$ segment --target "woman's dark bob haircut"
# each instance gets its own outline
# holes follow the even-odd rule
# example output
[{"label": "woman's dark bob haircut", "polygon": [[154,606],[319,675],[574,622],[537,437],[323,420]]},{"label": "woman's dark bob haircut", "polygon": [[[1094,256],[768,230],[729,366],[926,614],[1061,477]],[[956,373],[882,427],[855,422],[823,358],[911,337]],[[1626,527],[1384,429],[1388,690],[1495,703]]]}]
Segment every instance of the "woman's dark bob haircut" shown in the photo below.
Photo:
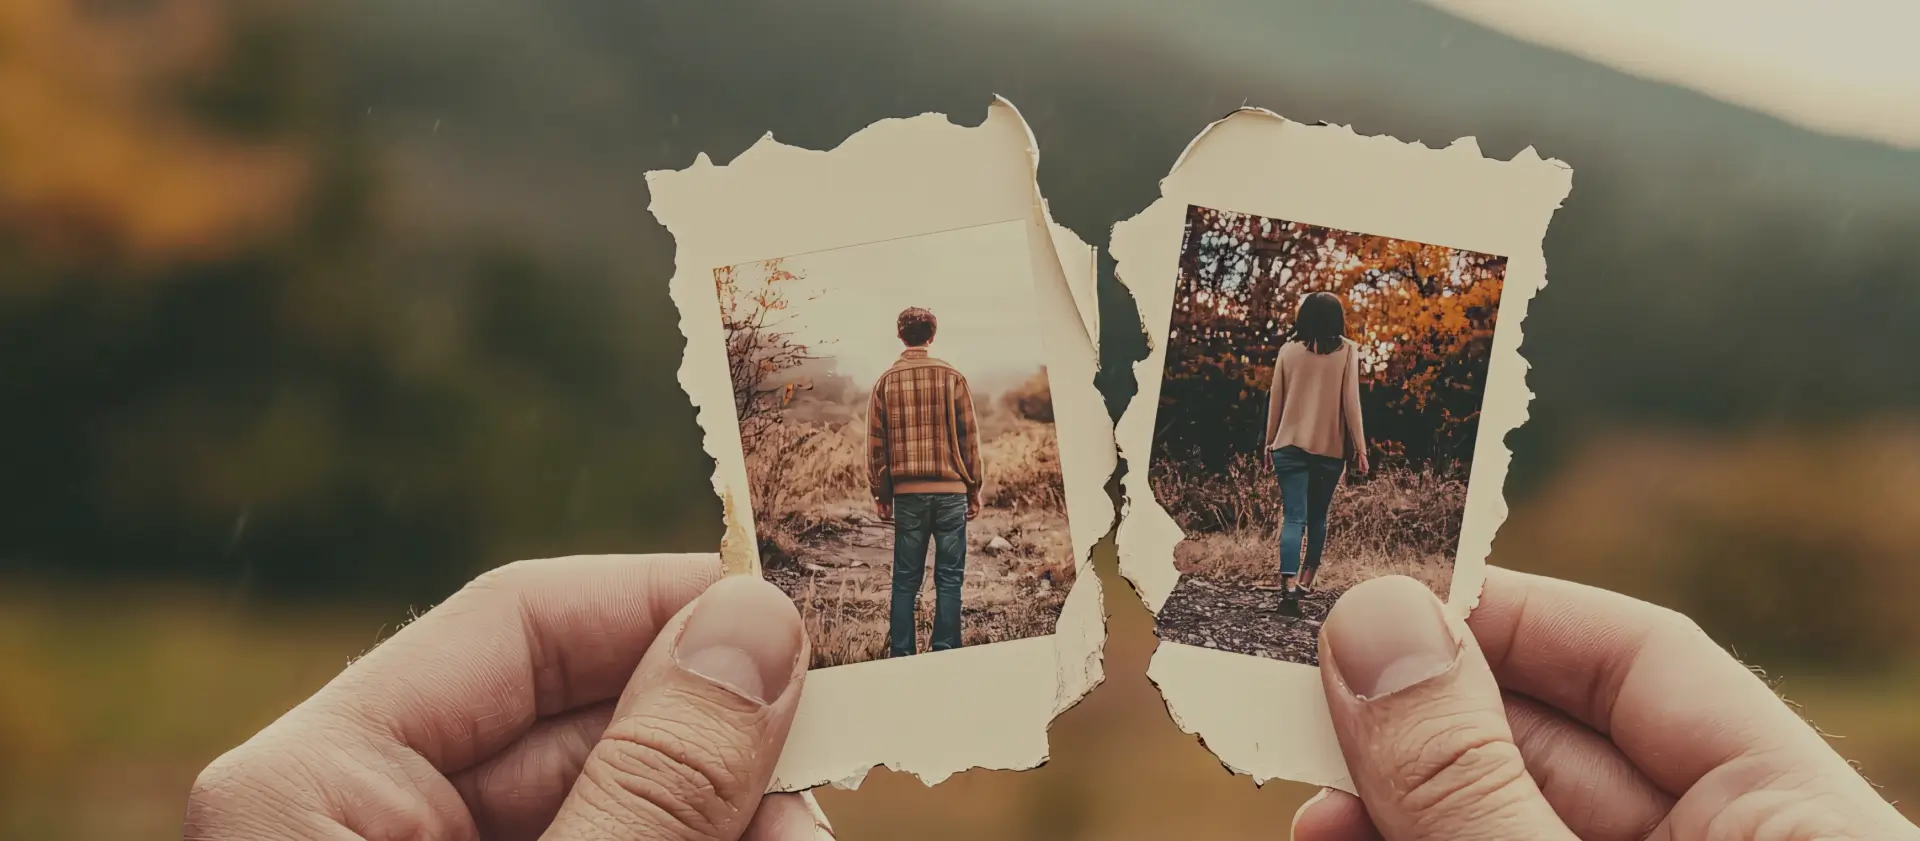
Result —
[{"label": "woman's dark bob haircut", "polygon": [[1320,291],[1309,294],[1301,301],[1294,326],[1294,338],[1304,344],[1315,353],[1324,354],[1330,353],[1339,348],[1346,333],[1344,304],[1338,296],[1330,292]]}]

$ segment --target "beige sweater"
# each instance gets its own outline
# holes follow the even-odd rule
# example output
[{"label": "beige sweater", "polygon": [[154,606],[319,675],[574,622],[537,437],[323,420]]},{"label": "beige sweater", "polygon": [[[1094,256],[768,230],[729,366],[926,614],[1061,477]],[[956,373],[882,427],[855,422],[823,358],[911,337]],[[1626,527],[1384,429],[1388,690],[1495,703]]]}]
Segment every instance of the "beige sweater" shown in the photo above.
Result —
[{"label": "beige sweater", "polygon": [[1269,452],[1293,445],[1307,452],[1332,458],[1346,458],[1365,442],[1359,396],[1359,370],[1357,344],[1344,338],[1341,347],[1328,354],[1317,354],[1300,342],[1285,343],[1275,364],[1271,386],[1265,436]]}]

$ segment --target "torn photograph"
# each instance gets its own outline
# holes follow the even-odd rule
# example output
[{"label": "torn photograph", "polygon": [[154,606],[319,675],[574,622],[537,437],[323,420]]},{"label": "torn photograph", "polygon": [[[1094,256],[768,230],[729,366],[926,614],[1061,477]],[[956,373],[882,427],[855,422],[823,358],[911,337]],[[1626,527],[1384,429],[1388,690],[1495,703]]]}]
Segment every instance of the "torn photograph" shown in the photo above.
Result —
[{"label": "torn photograph", "polygon": [[1186,536],[1173,554],[1180,581],[1156,615],[1156,632],[1164,640],[1316,666],[1319,625],[1342,592],[1362,580],[1385,575],[1408,575],[1448,598],[1505,271],[1506,257],[1193,205],[1186,213],[1149,472],[1154,495]]},{"label": "torn photograph", "polygon": [[1332,125],[1305,125],[1258,108],[1243,108],[1204,128],[1175,161],[1154,203],[1114,228],[1111,244],[1117,278],[1137,300],[1150,351],[1134,368],[1139,387],[1115,428],[1118,448],[1132,468],[1122,479],[1126,505],[1116,536],[1121,569],[1155,617],[1156,647],[1148,671],[1179,728],[1195,735],[1227,768],[1260,781],[1284,779],[1352,791],[1318,675],[1321,624],[1341,594],[1362,580],[1408,576],[1442,598],[1449,621],[1464,621],[1477,602],[1494,536],[1506,515],[1507,435],[1524,422],[1530,397],[1520,348],[1527,307],[1547,280],[1542,242],[1554,213],[1571,190],[1571,170],[1526,148],[1504,161],[1485,156],[1470,137],[1438,149]]},{"label": "torn photograph", "polygon": [[687,342],[678,377],[695,409],[723,518],[722,561],[729,574],[762,576],[789,594],[802,615],[813,651],[805,689],[770,788],[854,787],[876,766],[912,774],[928,785],[970,768],[1024,771],[1048,759],[1048,725],[1101,681],[1106,616],[1091,551],[1117,520],[1107,485],[1118,465],[1111,418],[1096,385],[1095,252],[1050,218],[1037,184],[1037,143],[1016,108],[997,97],[972,127],[933,113],[870,124],[826,151],[797,148],[765,136],[724,165],[700,155],[685,169],[649,173],[650,209],[674,239],[675,269],[669,289]]},{"label": "torn photograph", "polygon": [[716,268],[715,282],[763,575],[789,593],[806,623],[815,669],[1052,634],[1076,571],[1048,379],[1024,219]]}]

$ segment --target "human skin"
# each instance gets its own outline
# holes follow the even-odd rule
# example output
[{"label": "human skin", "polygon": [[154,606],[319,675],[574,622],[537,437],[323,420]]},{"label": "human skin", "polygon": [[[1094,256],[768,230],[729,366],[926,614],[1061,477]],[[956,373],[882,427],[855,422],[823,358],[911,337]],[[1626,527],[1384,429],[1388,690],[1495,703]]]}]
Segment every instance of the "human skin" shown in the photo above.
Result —
[{"label": "human skin", "polygon": [[781,591],[755,577],[722,578],[715,556],[599,556],[520,562],[485,574],[357,661],[308,700],[205,769],[190,795],[183,834],[186,839],[613,839],[796,841],[832,837],[811,799],[800,795],[763,796],[788,730],[804,679],[807,645],[797,612]]},{"label": "human skin", "polygon": [[1346,593],[1328,616],[1321,641],[1322,678],[1334,724],[1359,797],[1329,789],[1301,808],[1293,823],[1296,841],[1439,841],[1443,839],[1549,839],[1593,841],[1808,841],[1816,839],[1920,839],[1920,833],[1763,682],[1682,615],[1608,591],[1492,568],[1481,601],[1466,623],[1445,619],[1431,591],[1409,578],[1391,577],[1366,581]]},{"label": "human skin", "polygon": [[[777,588],[747,577],[725,581],[713,556],[604,556],[523,562],[486,574],[349,667],[310,699],[207,768],[190,795],[184,834],[187,839],[291,838],[656,839],[791,841],[832,837],[816,806],[799,794],[762,797],[803,685],[806,645],[797,614]],[[1465,625],[1443,620],[1432,594],[1411,579],[1383,577],[1354,587],[1333,608],[1322,635],[1321,670],[1334,724],[1360,797],[1330,790],[1300,809],[1293,829],[1298,841],[1580,838],[1584,841],[1811,841],[1815,839],[1920,839],[1916,831],[1759,679],[1678,614],[1602,590],[1491,568],[1480,605]]]}]

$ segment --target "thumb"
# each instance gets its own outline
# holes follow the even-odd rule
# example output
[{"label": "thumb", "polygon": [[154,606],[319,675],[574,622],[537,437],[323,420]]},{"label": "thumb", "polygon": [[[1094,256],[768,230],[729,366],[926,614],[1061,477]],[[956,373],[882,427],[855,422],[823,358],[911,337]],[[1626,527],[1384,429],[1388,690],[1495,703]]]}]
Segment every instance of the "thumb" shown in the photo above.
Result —
[{"label": "thumb", "polygon": [[598,839],[674,839],[678,841],[736,841],[744,834],[768,784],[798,703],[808,648],[797,611],[782,592],[760,578],[730,575],[711,586],[673,620],[654,641],[616,705],[609,725],[586,761],[577,782],[543,838],[558,841]]},{"label": "thumb", "polygon": [[1506,719],[1500,689],[1468,628],[1445,617],[1441,604],[1425,586],[1401,575],[1363,581],[1348,591],[1330,612],[1321,637],[1322,678],[1337,735],[1357,790],[1375,827],[1386,841],[1438,841],[1462,838],[1576,841],[1529,776]]}]

